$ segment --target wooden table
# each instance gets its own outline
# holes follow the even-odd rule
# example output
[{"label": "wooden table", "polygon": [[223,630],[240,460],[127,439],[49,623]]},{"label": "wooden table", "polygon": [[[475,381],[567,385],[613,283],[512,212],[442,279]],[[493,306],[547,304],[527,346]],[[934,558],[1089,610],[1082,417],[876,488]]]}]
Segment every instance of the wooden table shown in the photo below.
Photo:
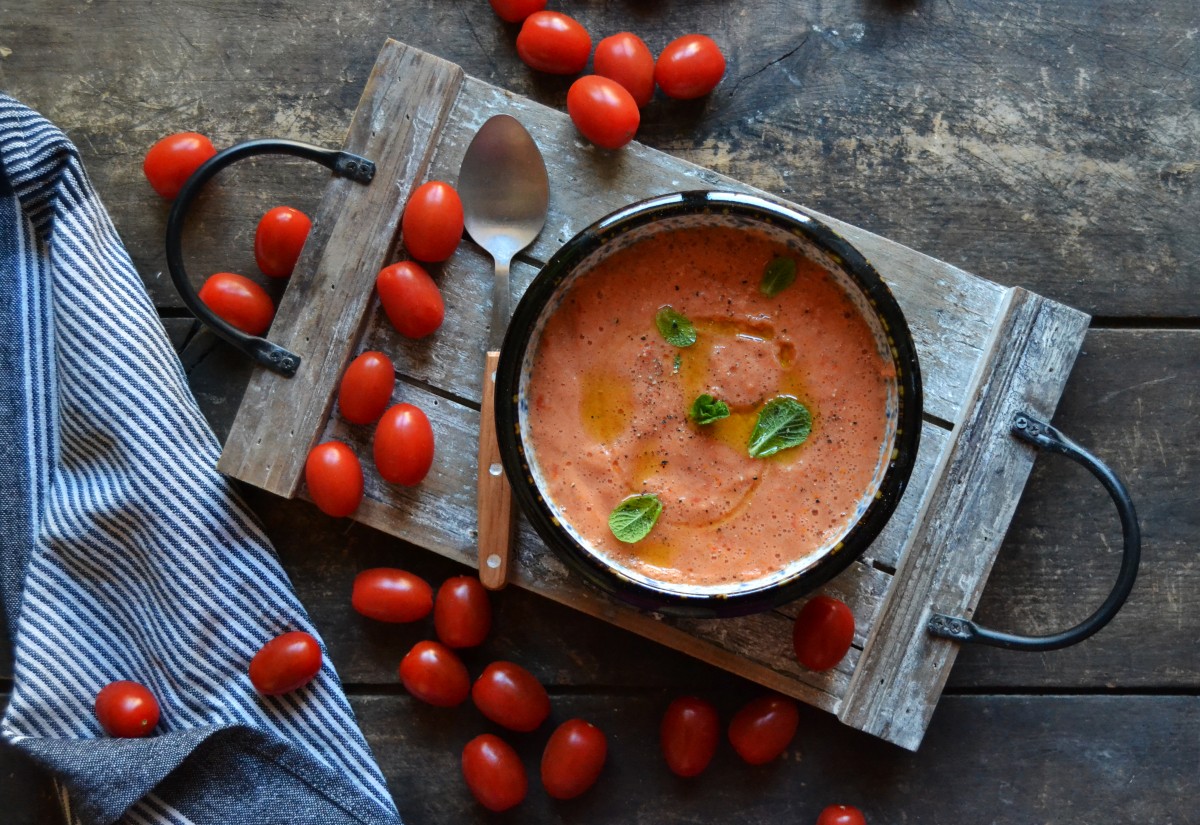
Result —
[{"label": "wooden table", "polygon": [[[1200,185],[1200,17],[1192,0],[1144,4],[1066,0],[1054,4],[840,1],[822,4],[661,1],[653,4],[554,4],[584,22],[596,37],[631,28],[656,50],[686,31],[708,31],[728,50],[728,76],[710,99],[690,103],[655,100],[638,137],[650,145],[893,239],[1003,284],[1020,285],[1093,315],[1093,323],[1054,422],[1112,464],[1131,485],[1145,535],[1142,573],[1129,603],[1110,627],[1078,647],[1043,655],[964,649],[919,753],[907,753],[805,708],[801,732],[783,760],[758,769],[741,764],[726,746],[700,782],[676,780],[657,755],[657,721],[670,698],[689,691],[713,698],[726,716],[761,690],[757,686],[515,588],[495,596],[496,632],[467,662],[475,670],[500,657],[524,663],[551,688],[557,719],[584,715],[609,733],[610,759],[600,785],[578,801],[553,805],[536,787],[518,815],[527,821],[813,821],[823,806],[839,800],[863,807],[870,822],[1194,822],[1200,809],[1200,622],[1196,490],[1200,421],[1193,404],[1200,386]],[[560,108],[570,81],[534,75],[515,56],[513,28],[499,22],[481,0],[458,3],[219,0],[198,4],[41,1],[6,8],[0,23],[0,87],[54,120],[73,138],[182,356],[198,399],[220,437],[227,433],[250,367],[183,312],[165,271],[162,237],[167,209],[141,178],[140,159],[153,140],[173,130],[200,129],[221,146],[266,134],[338,146],[384,36],[392,36],[461,65],[470,75]],[[373,626],[348,609],[349,584],[358,569],[385,564],[406,567],[436,582],[464,568],[359,525],[323,518],[309,504],[247,491],[323,636],[408,823],[487,821],[462,786],[457,764],[461,744],[487,726],[474,710],[438,711],[411,700],[394,678],[398,658],[429,628]],[[1116,575],[1121,541],[1111,506],[1093,480],[1073,465],[1045,457],[1038,462],[977,613],[989,625],[1034,633],[1054,632],[1084,617],[1103,599]],[[270,159],[222,175],[190,224],[189,270],[253,272],[252,235],[257,216],[275,204],[315,207],[326,177],[301,162]],[[0,786],[11,823],[58,822],[49,782],[11,750],[0,750]],[[511,737],[529,766],[536,765],[543,736]],[[11,686],[11,656],[0,651],[0,692]]]}]

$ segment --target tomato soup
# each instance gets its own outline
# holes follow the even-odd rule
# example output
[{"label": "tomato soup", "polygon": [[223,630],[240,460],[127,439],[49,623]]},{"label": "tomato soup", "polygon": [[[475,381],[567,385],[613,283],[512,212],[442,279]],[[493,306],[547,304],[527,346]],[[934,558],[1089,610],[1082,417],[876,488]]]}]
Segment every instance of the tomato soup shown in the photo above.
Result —
[{"label": "tomato soup", "polygon": [[[618,568],[660,582],[707,589],[756,580],[829,551],[868,504],[887,464],[896,372],[859,305],[828,270],[796,248],[755,229],[707,226],[670,228],[623,246],[571,283],[539,334],[527,385],[523,427],[543,495],[557,515],[587,547]],[[778,398],[794,399],[808,411],[812,427],[804,441],[762,458],[748,449],[765,405]],[[622,542],[609,525],[610,513],[634,496],[655,496],[662,510],[644,538]],[[700,395],[721,403],[728,415],[700,424],[690,410]],[[695,338],[688,344],[671,334],[680,325]],[[677,327],[660,324],[667,311]]]}]

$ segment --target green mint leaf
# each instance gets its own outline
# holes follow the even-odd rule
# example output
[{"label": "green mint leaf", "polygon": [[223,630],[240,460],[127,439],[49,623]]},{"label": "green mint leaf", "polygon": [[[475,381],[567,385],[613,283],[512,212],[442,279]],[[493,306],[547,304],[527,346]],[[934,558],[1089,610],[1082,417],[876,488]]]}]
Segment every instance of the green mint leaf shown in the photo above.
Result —
[{"label": "green mint leaf", "polygon": [[797,268],[796,261],[790,258],[776,257],[770,261],[764,269],[763,275],[759,288],[760,292],[769,297],[774,297],[793,284],[796,278]]},{"label": "green mint leaf", "polygon": [[656,494],[642,494],[629,497],[620,503],[610,514],[608,522],[611,531],[618,540],[627,543],[634,543],[646,537],[654,526],[662,512],[663,506]]},{"label": "green mint leaf", "polygon": [[673,374],[678,374],[680,370],[681,366],[681,357],[679,354],[675,354],[673,362]]},{"label": "green mint leaf", "polygon": [[691,321],[668,305],[659,309],[655,317],[656,326],[665,340],[672,345],[678,347],[688,347],[695,343],[697,339],[696,330]]},{"label": "green mint leaf", "polygon": [[710,394],[700,394],[690,406],[689,416],[697,425],[707,425],[729,416],[731,411],[725,402],[716,399]]},{"label": "green mint leaf", "polygon": [[782,450],[798,446],[806,441],[812,431],[812,415],[805,406],[793,398],[786,396],[780,396],[769,401],[760,409],[757,421],[748,445],[749,456],[757,458],[768,457]]}]

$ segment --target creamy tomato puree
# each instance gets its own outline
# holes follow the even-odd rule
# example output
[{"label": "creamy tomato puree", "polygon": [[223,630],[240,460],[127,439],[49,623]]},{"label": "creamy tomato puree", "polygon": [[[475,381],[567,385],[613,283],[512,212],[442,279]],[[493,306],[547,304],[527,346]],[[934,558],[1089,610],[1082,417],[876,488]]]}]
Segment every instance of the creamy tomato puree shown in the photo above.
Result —
[{"label": "creamy tomato puree", "polygon": [[[619,565],[659,581],[704,587],[760,578],[816,551],[843,534],[875,476],[887,430],[887,386],[895,370],[880,356],[870,329],[841,287],[818,264],[754,231],[707,226],[662,232],[611,255],[573,285],[541,333],[529,380],[528,439],[543,477],[545,496],[593,549]],[[813,430],[806,443],[764,459],[749,457],[747,446],[762,403],[781,395],[793,396],[813,413]],[[625,498],[638,493],[657,493],[665,509],[648,537],[631,545],[616,540],[607,524],[610,512]],[[670,345],[655,328],[655,313],[667,304],[688,318],[697,328],[697,343],[684,349]],[[797,261],[797,281],[772,299],[758,291],[765,266],[777,256]],[[690,422],[686,412],[702,392],[727,402],[732,416],[705,427]]]}]

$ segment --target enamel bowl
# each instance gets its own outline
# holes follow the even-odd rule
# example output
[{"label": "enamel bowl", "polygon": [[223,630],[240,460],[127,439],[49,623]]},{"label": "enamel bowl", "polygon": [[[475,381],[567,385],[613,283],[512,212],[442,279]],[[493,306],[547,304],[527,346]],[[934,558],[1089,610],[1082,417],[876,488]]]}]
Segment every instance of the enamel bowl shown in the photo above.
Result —
[{"label": "enamel bowl", "polygon": [[[853,562],[879,534],[901,498],[915,461],[921,426],[921,383],[917,356],[905,318],[885,282],[857,250],[828,227],[809,216],[767,200],[742,194],[705,191],[661,196],[623,208],[580,232],[558,251],[535,278],[516,309],[503,346],[497,374],[496,418],[504,469],[513,486],[514,499],[546,544],[572,569],[609,594],[646,610],[686,616],[732,616],[765,610],[801,596],[822,585]],[[826,269],[865,321],[878,353],[887,368],[884,437],[879,446],[874,472],[842,526],[821,547],[750,578],[720,583],[693,584],[663,580],[602,553],[587,540],[550,496],[545,469],[555,456],[539,455],[536,443],[530,438],[530,404],[535,358],[545,329],[567,293],[599,263],[616,252],[665,231],[708,226],[755,230]],[[555,409],[554,415],[581,415],[579,409]]]}]

